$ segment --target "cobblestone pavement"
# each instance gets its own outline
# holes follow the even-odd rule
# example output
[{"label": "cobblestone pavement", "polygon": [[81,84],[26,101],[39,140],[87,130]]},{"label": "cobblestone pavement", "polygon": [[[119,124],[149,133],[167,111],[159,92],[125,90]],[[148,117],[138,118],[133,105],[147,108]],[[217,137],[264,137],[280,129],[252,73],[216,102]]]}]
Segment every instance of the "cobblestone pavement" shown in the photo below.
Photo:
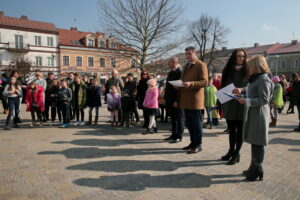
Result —
[{"label": "cobblestone pavement", "polygon": [[85,200],[96,199],[145,200],[160,199],[164,200],[175,199],[280,199],[300,199],[300,133],[290,131],[297,125],[297,115],[279,114],[278,127],[271,129],[269,137],[270,144],[267,148],[264,164],[265,175],[264,181],[250,182],[245,182],[241,172],[249,167],[250,159],[250,144],[243,144],[240,163],[230,167],[218,159],[228,151],[228,135],[223,133],[225,123],[223,119],[220,126],[211,130],[205,129],[202,152],[190,156],[180,149],[189,143],[188,131],[185,131],[183,143],[175,144],[170,144],[162,140],[169,135],[169,124],[159,124],[159,134],[141,135],[142,129],[137,127],[125,128],[113,128],[108,125],[108,114],[105,108],[101,108],[101,123],[97,126],[75,126],[65,129],[50,127],[48,123],[41,127],[29,128],[29,114],[24,112],[24,107],[21,115],[23,119],[22,128],[4,132],[3,126],[5,115],[0,114],[1,125],[0,136],[0,199],[76,199]]}]

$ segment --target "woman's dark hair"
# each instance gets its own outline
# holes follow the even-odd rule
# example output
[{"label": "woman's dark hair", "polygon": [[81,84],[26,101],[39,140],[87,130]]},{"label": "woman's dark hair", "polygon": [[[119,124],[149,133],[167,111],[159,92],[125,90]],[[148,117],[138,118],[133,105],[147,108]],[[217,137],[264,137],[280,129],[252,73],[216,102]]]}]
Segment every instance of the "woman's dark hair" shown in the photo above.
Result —
[{"label": "woman's dark hair", "polygon": [[235,49],[232,53],[225,66],[222,73],[222,77],[221,86],[224,87],[226,83],[227,79],[234,70],[234,69],[237,64],[236,62],[237,58],[237,53],[241,51],[244,53],[245,57],[244,56],[244,61],[242,65],[242,69],[241,69],[243,73],[244,78],[248,77],[247,76],[247,70],[246,65],[247,55],[244,49]]},{"label": "woman's dark hair", "polygon": [[291,82],[294,82],[299,80],[299,76],[298,73],[293,73],[292,75]]},{"label": "woman's dark hair", "polygon": [[145,79],[149,79],[150,77],[150,75],[148,71],[146,70],[142,70],[141,75],[141,79],[143,79],[143,74],[147,73],[145,74],[147,74],[147,78]]}]

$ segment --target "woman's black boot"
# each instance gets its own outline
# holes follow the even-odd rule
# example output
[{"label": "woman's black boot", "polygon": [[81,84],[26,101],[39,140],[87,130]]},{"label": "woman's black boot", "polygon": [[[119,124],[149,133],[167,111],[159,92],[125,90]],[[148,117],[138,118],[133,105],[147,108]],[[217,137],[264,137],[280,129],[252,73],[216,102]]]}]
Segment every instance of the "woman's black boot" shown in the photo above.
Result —
[{"label": "woman's black boot", "polygon": [[247,170],[246,176],[246,180],[249,181],[256,181],[258,177],[259,182],[260,181],[264,180],[263,179],[263,174],[264,174],[262,166],[260,165],[254,164],[256,165],[252,165],[249,170]]},{"label": "woman's black boot", "polygon": [[226,154],[226,155],[221,157],[221,160],[226,161],[230,160],[230,158],[231,158],[233,153],[230,151]]},{"label": "woman's black boot", "polygon": [[239,162],[240,160],[240,154],[233,154],[231,158],[227,164],[229,165],[233,165]]}]

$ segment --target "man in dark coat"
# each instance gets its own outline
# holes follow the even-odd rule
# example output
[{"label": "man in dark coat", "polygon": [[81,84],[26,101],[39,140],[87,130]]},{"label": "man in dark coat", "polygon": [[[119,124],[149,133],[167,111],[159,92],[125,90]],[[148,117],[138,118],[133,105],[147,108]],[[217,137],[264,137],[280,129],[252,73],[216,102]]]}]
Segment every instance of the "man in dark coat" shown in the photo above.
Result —
[{"label": "man in dark coat", "polygon": [[168,64],[171,69],[172,70],[168,73],[166,86],[164,98],[166,102],[166,106],[169,111],[171,117],[172,129],[172,135],[165,139],[166,140],[170,140],[170,143],[177,143],[182,141],[182,136],[184,129],[183,113],[183,109],[179,108],[178,105],[177,99],[178,94],[178,90],[173,87],[169,82],[170,81],[179,80],[181,76],[181,69],[178,62],[178,58],[176,57],[171,57],[168,63]]}]

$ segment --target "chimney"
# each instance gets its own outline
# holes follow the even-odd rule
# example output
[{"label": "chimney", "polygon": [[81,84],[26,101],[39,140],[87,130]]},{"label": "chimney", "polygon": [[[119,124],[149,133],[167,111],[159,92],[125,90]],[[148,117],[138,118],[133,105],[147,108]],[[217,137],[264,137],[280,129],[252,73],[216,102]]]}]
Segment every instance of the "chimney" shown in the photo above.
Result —
[{"label": "chimney", "polygon": [[296,45],[298,42],[298,40],[292,40],[291,43],[292,45]]},{"label": "chimney", "polygon": [[0,17],[4,16],[4,11],[0,11]]},{"label": "chimney", "polygon": [[255,48],[259,46],[259,43],[254,43],[254,46]]},{"label": "chimney", "polygon": [[227,49],[227,47],[222,47],[222,51],[226,51]]},{"label": "chimney", "polygon": [[71,27],[70,30],[73,31],[77,31],[77,27]]},{"label": "chimney", "polygon": [[28,20],[28,17],[24,15],[23,16],[22,14],[21,19]]}]

